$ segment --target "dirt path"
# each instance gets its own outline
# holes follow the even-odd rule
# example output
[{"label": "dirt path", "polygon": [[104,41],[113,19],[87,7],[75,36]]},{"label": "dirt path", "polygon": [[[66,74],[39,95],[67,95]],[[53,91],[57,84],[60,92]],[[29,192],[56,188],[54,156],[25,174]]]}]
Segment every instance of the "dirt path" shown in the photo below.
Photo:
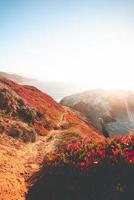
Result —
[{"label": "dirt path", "polygon": [[63,139],[63,131],[61,130],[51,130],[46,137],[44,136],[39,136],[36,142],[35,143],[31,143],[24,145],[24,147],[17,151],[17,155],[23,164],[24,166],[24,176],[27,182],[30,177],[35,173],[38,172],[43,164],[45,158],[47,154],[54,152],[56,152],[59,147],[62,143]]},{"label": "dirt path", "polygon": [[66,113],[63,113],[60,118],[58,125],[59,128],[62,126]]}]

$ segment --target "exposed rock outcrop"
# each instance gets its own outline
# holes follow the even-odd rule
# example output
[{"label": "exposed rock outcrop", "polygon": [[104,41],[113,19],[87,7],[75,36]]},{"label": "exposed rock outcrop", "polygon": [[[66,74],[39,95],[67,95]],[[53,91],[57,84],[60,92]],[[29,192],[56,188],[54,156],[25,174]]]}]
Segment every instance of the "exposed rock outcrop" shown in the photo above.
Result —
[{"label": "exposed rock outcrop", "polygon": [[[95,127],[102,131],[102,129],[106,130],[110,135],[121,134],[126,134],[129,132],[134,130],[134,95],[132,91],[116,90],[107,91],[105,90],[91,90],[89,91],[88,91],[66,97],[61,100],[61,104],[67,106],[68,106],[84,114],[88,119],[90,121],[94,124]],[[99,119],[104,122],[102,126],[101,127],[100,123]]]}]

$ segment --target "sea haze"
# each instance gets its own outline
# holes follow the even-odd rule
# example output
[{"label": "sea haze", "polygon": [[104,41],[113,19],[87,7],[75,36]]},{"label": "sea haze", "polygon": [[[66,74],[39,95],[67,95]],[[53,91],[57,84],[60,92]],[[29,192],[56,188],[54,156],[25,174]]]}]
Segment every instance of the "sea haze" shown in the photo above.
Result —
[{"label": "sea haze", "polygon": [[79,92],[83,92],[82,91],[90,89],[87,85],[83,85],[78,83],[67,82],[53,81],[42,81],[34,80],[36,81],[24,82],[23,83],[23,84],[35,86],[36,87],[42,91],[46,93],[52,97],[57,101],[59,102],[63,97]]}]

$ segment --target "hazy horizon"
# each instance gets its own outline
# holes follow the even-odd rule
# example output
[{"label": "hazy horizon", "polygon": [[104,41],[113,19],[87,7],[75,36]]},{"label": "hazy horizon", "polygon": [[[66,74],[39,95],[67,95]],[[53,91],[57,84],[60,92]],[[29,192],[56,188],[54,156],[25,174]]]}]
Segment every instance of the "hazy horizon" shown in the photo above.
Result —
[{"label": "hazy horizon", "polygon": [[0,1],[0,23],[1,27],[0,36],[0,71],[19,73],[35,77],[41,80],[46,79],[52,81],[61,81],[79,83],[96,88],[130,88],[134,87],[133,75],[134,59],[133,53],[134,51],[134,16],[133,12],[134,8],[134,2],[131,0],[126,1],[114,0],[78,0],[80,1],[72,0],[54,0],[56,1],[34,0],[11,0],[13,1],[6,0],[4,1]]}]

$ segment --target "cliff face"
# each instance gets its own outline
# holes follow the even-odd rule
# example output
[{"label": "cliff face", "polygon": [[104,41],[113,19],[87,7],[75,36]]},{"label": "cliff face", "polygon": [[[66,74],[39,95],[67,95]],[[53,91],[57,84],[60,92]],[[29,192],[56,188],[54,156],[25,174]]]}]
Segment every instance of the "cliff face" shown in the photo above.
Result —
[{"label": "cliff face", "polygon": [[81,119],[80,115],[77,114],[70,109],[59,104],[46,94],[33,87],[29,86],[23,86],[11,81],[4,78],[0,78],[0,150],[1,148],[0,155],[0,199],[7,200],[24,200],[26,197],[26,193],[31,185],[34,184],[31,178],[35,173],[39,172],[42,165],[48,154],[52,153],[55,160],[56,152],[60,152],[62,155],[62,149],[66,144],[73,143],[82,139],[86,141],[87,140],[91,139],[97,143],[104,140],[104,138],[92,125]]},{"label": "cliff face", "polygon": [[[130,131],[134,130],[134,96],[132,91],[114,90],[116,91],[95,90],[85,92],[81,93],[72,95],[64,98],[61,102],[62,105],[65,105],[77,110],[84,114],[101,132],[102,128],[106,129],[107,132],[111,135],[119,134],[123,134],[123,135],[129,132]],[[104,127],[101,126],[103,122]]]}]

